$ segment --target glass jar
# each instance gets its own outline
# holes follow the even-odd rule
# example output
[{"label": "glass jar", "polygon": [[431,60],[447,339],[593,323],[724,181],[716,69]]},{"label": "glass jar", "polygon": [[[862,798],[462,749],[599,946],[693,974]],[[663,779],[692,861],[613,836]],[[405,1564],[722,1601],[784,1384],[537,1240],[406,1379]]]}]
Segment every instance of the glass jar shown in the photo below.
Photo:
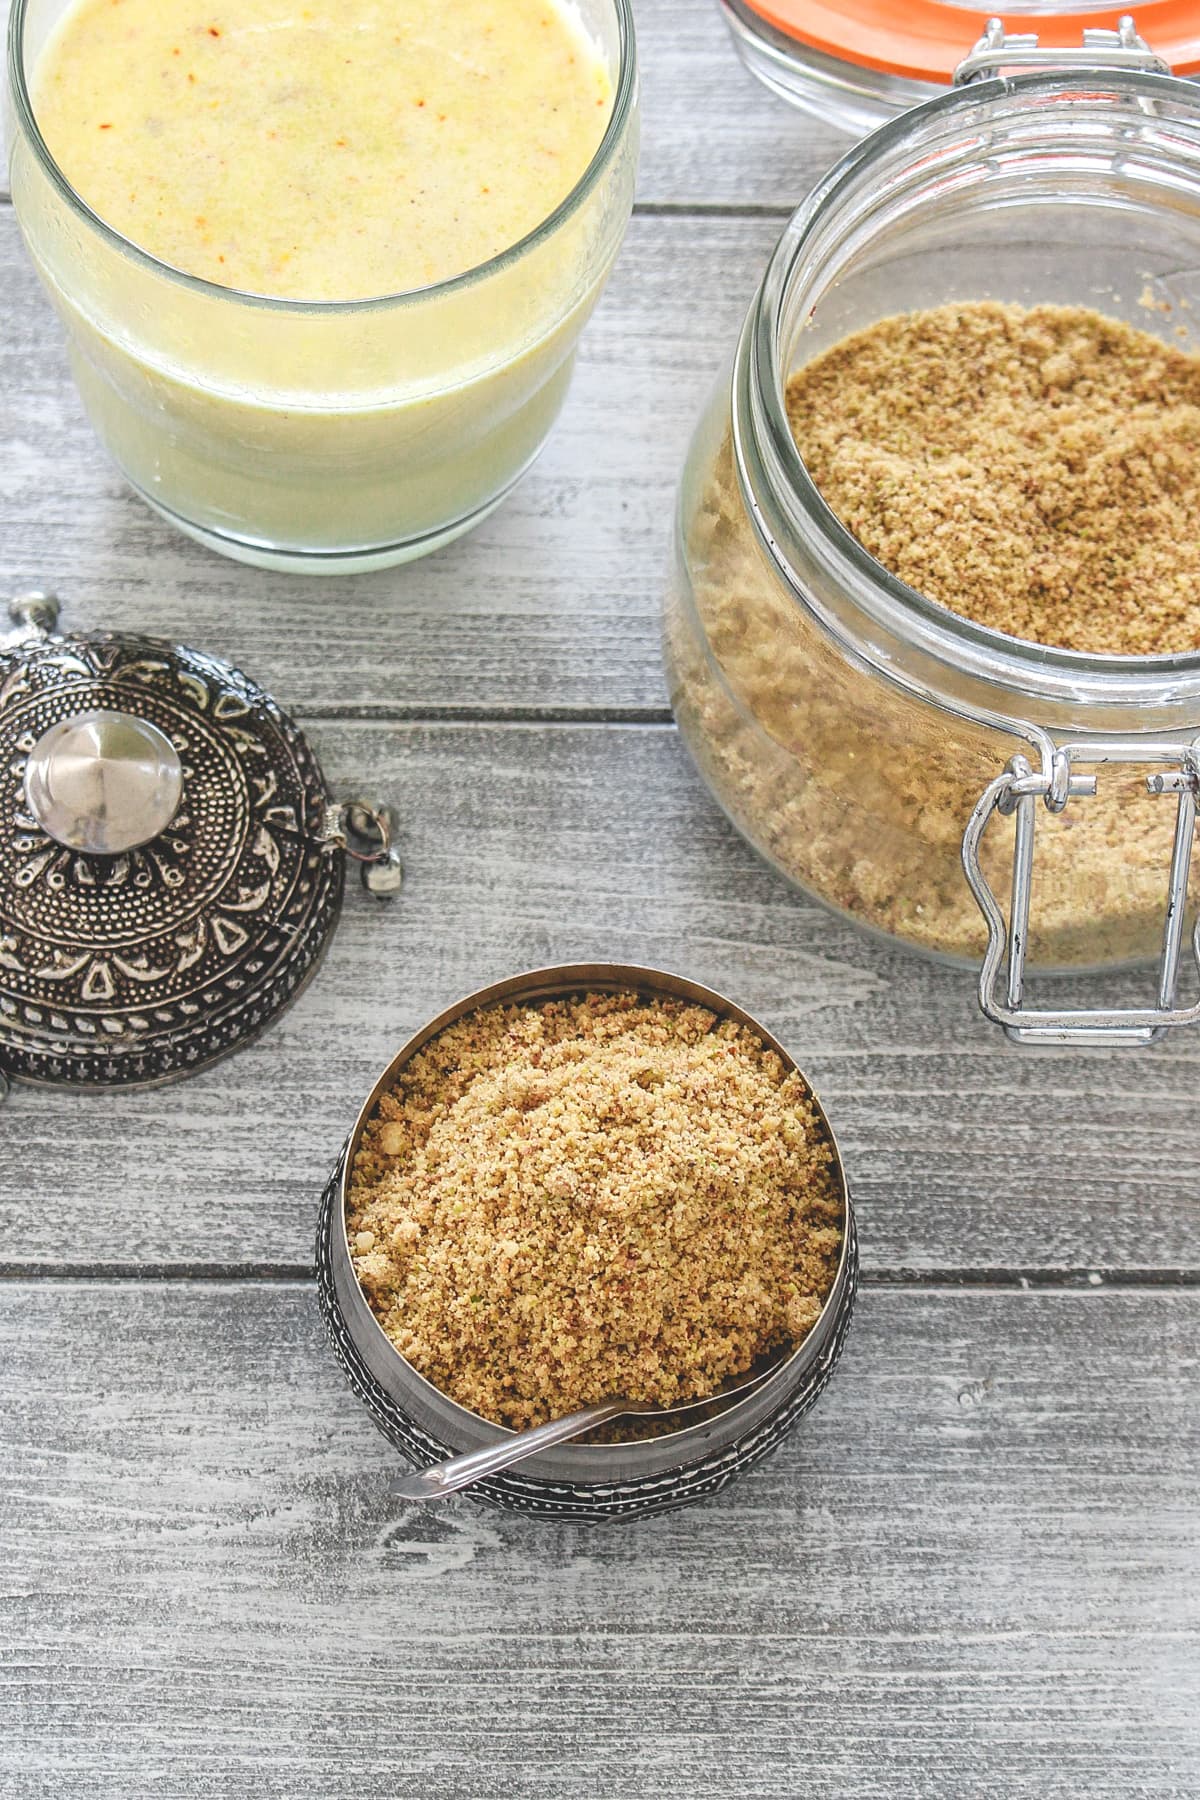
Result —
[{"label": "glass jar", "polygon": [[[994,13],[966,0],[820,0],[719,0],[737,51],[749,70],[778,96],[857,137],[947,89],[970,51],[986,42]],[[1015,0],[1001,10],[1009,28],[1008,42],[1032,48],[1028,40],[1036,30],[1042,54],[1051,49],[1077,51],[1088,36],[1118,27],[1118,10],[1062,4],[1062,0]],[[1190,0],[1142,0],[1135,14],[1140,33],[1175,74],[1185,76],[1200,70],[1200,14]]]},{"label": "glass jar", "polygon": [[470,529],[498,505],[538,454],[565,399],[578,338],[611,270],[631,213],[638,147],[636,54],[630,0],[578,0],[578,14],[613,70],[614,103],[606,134],[582,180],[535,232],[491,261],[435,286],[378,300],[318,304],[254,297],[178,272],[123,238],[92,213],[63,177],[40,134],[30,94],[30,71],[71,0],[14,0],[9,37],[12,197],[26,246],[66,326],[73,369],[94,427],[128,480],[148,502],[191,536],[240,561],[306,572],[338,572],[411,560]]},{"label": "glass jar", "polygon": [[[684,739],[717,798],[747,838],[800,888],[874,931],[954,963],[980,966],[983,1009],[1016,1036],[1141,1041],[1200,1012],[1174,1003],[1198,773],[1200,653],[1135,658],[1058,650],[1004,636],[935,605],[884,570],[837,520],[811,481],[789,428],[784,392],[791,371],[850,333],[905,310],[972,300],[1089,305],[1174,340],[1200,317],[1200,100],[1185,83],[1151,74],[1051,72],[977,84],[931,101],[857,146],[819,185],[787,226],[751,308],[734,360],[696,432],[681,487],[676,569],[665,621],[670,694]],[[1024,998],[1025,971],[1082,970],[1137,962],[1163,953],[1158,1004],[1118,1015],[1030,1009]]]}]

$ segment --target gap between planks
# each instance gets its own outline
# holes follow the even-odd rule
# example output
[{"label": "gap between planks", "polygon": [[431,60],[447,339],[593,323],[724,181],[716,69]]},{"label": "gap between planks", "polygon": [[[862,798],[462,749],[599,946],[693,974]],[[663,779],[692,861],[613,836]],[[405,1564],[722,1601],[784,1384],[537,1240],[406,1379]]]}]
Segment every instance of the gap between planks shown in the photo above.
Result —
[{"label": "gap between planks", "polygon": [[[795,208],[786,204],[741,202],[655,201],[636,201],[632,210],[632,217],[655,218],[694,218],[779,220],[782,224],[792,217]],[[0,206],[11,206],[12,200],[5,173],[4,182],[0,187]]]},{"label": "gap between planks", "polygon": [[601,726],[674,728],[674,716],[669,706],[641,706],[565,705],[555,706],[486,704],[476,705],[426,703],[399,704],[346,702],[296,710],[295,718],[305,726],[326,724],[355,725],[423,724],[455,727],[494,726]]},{"label": "gap between planks", "polygon": [[[1200,1268],[1146,1269],[1100,1269],[1093,1267],[1061,1267],[1036,1270],[999,1268],[919,1270],[900,1268],[862,1271],[861,1286],[892,1291],[973,1290],[1008,1292],[1091,1294],[1135,1290],[1200,1290]],[[0,1282],[15,1284],[38,1281],[80,1284],[91,1282],[312,1285],[316,1275],[311,1265],[296,1263],[160,1263],[156,1264],[17,1262],[0,1262]]]}]

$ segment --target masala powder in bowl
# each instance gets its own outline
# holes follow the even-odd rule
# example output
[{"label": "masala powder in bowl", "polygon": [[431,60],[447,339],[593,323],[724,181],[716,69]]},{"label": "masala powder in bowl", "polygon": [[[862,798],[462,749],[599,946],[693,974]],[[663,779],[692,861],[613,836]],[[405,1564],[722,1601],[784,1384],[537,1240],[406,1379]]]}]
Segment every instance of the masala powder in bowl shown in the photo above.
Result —
[{"label": "masala powder in bowl", "polygon": [[745,1027],[690,1002],[613,993],[482,1009],[446,1028],[406,1065],[365,1129],[348,1181],[347,1236],[357,1278],[388,1340],[417,1371],[458,1404],[494,1422],[520,1429],[614,1395],[664,1405],[705,1396],[779,1343],[799,1342],[817,1320],[837,1273],[846,1208],[836,1154],[804,1079]]}]

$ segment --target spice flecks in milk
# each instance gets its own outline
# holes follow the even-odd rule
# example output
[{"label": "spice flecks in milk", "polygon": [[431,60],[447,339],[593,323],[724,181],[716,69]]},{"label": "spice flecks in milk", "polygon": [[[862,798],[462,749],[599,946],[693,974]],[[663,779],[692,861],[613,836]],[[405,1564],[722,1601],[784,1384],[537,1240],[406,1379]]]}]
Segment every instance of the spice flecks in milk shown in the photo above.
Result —
[{"label": "spice flecks in milk", "polygon": [[34,98],[39,127],[54,158],[85,204],[125,237],[170,266],[233,289],[287,299],[326,301],[378,297],[431,286],[488,261],[532,232],[577,185],[602,141],[614,101],[610,72],[572,9],[558,0],[352,0],[299,7],[294,0],[243,0],[206,9],[203,0],[80,0],[52,36],[35,69]]}]

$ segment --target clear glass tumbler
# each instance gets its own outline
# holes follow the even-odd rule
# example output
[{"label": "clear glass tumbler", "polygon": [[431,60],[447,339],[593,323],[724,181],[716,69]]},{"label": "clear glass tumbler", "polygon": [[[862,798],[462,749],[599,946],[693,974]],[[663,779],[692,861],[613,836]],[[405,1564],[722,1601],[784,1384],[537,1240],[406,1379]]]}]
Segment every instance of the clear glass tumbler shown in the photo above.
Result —
[{"label": "clear glass tumbler", "polygon": [[12,195],[21,230],[40,277],[65,324],[74,372],[96,432],[136,491],[186,533],[239,561],[305,572],[342,572],[414,559],[471,528],[500,503],[541,449],[565,398],[578,339],[615,260],[631,213],[638,147],[638,88],[631,0],[578,0],[579,16],[613,70],[614,106],[604,138],[578,185],[532,234],[489,262],[436,286],[375,300],[317,304],[248,296],[173,270],[106,226],[68,185],[41,137],[31,96],[31,72],[70,0],[14,0],[9,33]]}]

